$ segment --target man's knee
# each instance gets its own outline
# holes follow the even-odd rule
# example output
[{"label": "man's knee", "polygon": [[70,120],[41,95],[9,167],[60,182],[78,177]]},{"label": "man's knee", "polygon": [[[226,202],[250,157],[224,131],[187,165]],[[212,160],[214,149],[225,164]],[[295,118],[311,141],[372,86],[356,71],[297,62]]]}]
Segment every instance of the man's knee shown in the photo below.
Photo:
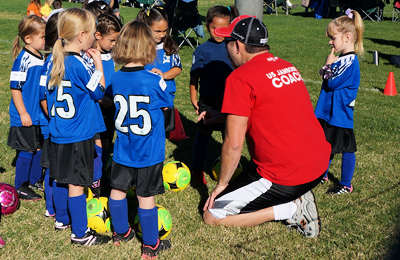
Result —
[{"label": "man's knee", "polygon": [[207,210],[205,212],[204,210],[203,217],[205,224],[212,225],[219,225],[220,220],[216,218]]}]

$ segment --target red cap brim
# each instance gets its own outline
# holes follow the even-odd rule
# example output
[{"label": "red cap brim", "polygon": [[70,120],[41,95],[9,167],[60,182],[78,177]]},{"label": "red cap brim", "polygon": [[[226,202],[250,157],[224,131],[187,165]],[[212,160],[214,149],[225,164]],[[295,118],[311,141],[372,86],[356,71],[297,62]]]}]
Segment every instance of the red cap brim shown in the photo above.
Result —
[{"label": "red cap brim", "polygon": [[246,18],[253,17],[255,16],[246,15],[242,15],[237,17],[232,21],[228,27],[219,27],[214,29],[215,36],[216,35],[222,37],[231,37],[231,34],[234,29],[234,28],[239,21]]}]

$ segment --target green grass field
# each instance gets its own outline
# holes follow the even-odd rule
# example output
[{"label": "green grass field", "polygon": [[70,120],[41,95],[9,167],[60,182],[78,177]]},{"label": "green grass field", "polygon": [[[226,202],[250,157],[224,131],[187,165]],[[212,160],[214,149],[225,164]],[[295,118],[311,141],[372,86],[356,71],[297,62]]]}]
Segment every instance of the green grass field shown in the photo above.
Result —
[{"label": "green grass field", "polygon": [[[204,225],[198,208],[216,184],[208,175],[208,190],[197,190],[191,187],[179,193],[168,192],[156,198],[156,202],[169,209],[173,220],[173,229],[169,237],[174,245],[172,249],[160,255],[159,259],[391,259],[398,259],[399,248],[400,228],[400,161],[399,96],[389,97],[382,94],[389,72],[394,72],[395,79],[400,82],[400,69],[390,64],[390,55],[400,55],[399,23],[391,22],[392,6],[385,8],[385,21],[378,23],[366,21],[364,38],[365,58],[360,60],[361,74],[361,83],[355,110],[355,130],[358,147],[356,168],[353,181],[354,191],[351,195],[332,197],[325,194],[327,188],[340,178],[340,157],[336,157],[330,170],[330,182],[315,188],[323,230],[317,239],[306,239],[297,232],[290,232],[280,223],[268,223],[252,228],[237,228],[213,227]],[[19,210],[10,216],[2,217],[0,224],[0,235],[6,242],[6,246],[0,250],[0,259],[138,259],[140,255],[140,243],[137,239],[117,247],[111,244],[95,247],[74,247],[70,245],[70,231],[54,232],[54,220],[44,218],[45,204],[44,200],[37,202],[22,201]],[[322,82],[317,71],[323,66],[330,49],[325,33],[325,28],[330,19],[315,20],[311,14],[304,14],[304,8],[298,7],[287,17],[280,8],[278,16],[264,14],[264,20],[269,31],[269,42],[273,54],[289,61],[299,69],[309,91],[312,102],[316,104]],[[15,168],[11,165],[16,153],[6,145],[9,125],[8,108],[10,99],[9,78],[12,62],[11,53],[12,43],[17,33],[17,24],[25,14],[28,0],[1,0],[0,5],[0,121],[0,181],[13,184]],[[177,88],[175,107],[179,109],[188,139],[176,143],[166,142],[166,161],[181,160],[191,167],[191,154],[196,131],[196,116],[190,102],[188,87],[192,49],[184,44],[180,51],[183,68],[182,74],[176,78]],[[221,135],[215,132],[209,148],[206,170],[210,174],[212,162],[220,153]],[[199,11],[204,17],[208,8],[216,4],[229,5],[235,4],[233,0],[200,0]],[[135,17],[138,9],[122,7],[120,11],[126,23]],[[380,52],[380,66],[372,64],[372,53],[375,49]],[[248,153],[244,148],[242,164],[249,159]],[[81,5],[63,2],[65,8]],[[132,223],[135,210],[132,206],[131,217]],[[296,4],[300,4],[301,0],[292,0]]]}]

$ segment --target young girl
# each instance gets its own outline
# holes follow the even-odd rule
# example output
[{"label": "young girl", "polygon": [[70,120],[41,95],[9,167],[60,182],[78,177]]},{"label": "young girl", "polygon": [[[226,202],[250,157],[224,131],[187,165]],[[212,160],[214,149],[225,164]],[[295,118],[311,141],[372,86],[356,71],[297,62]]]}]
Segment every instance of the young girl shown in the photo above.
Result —
[{"label": "young girl", "polygon": [[[211,36],[209,40],[198,47],[193,54],[193,61],[190,76],[190,96],[192,104],[197,114],[210,109],[220,111],[222,106],[225,84],[225,80],[232,71],[231,63],[228,57],[223,37],[219,37],[214,34],[214,29],[220,27],[227,27],[236,16],[235,7],[226,7],[218,5],[210,8],[207,13],[206,20],[206,26]],[[192,183],[196,184],[207,183],[204,177],[204,165],[206,158],[208,143],[214,130],[224,132],[225,124],[204,124],[203,120],[198,122],[198,130],[193,149],[193,160]],[[200,97],[198,102],[198,88],[200,82]]]},{"label": "young girl", "polygon": [[[143,9],[138,13],[137,20],[144,22],[150,27],[152,31],[157,44],[156,47],[157,56],[154,62],[145,66],[146,69],[161,75],[167,84],[170,90],[170,94],[175,98],[176,86],[174,78],[178,76],[182,71],[182,67],[177,47],[171,36],[169,35],[168,20],[167,13],[161,8],[155,7],[150,9]],[[164,110],[165,124],[165,129],[167,134],[175,128],[174,109],[170,108]]]},{"label": "young girl", "polygon": [[121,32],[113,51],[114,59],[117,63],[126,65],[113,75],[112,82],[114,101],[116,108],[115,124],[117,135],[114,147],[113,160],[111,170],[110,183],[112,188],[109,203],[109,207],[112,218],[112,223],[114,228],[113,241],[117,246],[123,241],[130,241],[134,236],[134,232],[128,225],[128,209],[126,195],[127,190],[134,185],[139,203],[138,213],[143,235],[142,258],[147,259],[154,259],[160,251],[170,248],[170,240],[159,240],[158,235],[158,215],[154,196],[164,192],[162,173],[163,162],[165,158],[165,142],[164,119],[161,108],[173,106],[173,97],[170,93],[169,87],[159,75],[144,69],[144,65],[152,63],[156,57],[155,44],[151,29],[145,23],[138,21],[132,21],[125,25]]},{"label": "young girl", "polygon": [[96,49],[100,51],[104,71],[106,94],[100,102],[103,116],[107,131],[100,133],[100,139],[95,140],[95,149],[98,156],[95,158],[94,181],[91,187],[94,195],[99,196],[101,192],[100,185],[100,180],[102,177],[102,163],[107,161],[109,153],[108,151],[109,145],[113,140],[115,128],[114,123],[114,118],[115,108],[112,100],[111,79],[112,76],[115,72],[115,65],[111,55],[111,51],[122,28],[122,24],[116,16],[112,14],[102,14],[97,17],[97,27],[95,35],[96,42],[95,43]]},{"label": "young girl", "polygon": [[[326,31],[326,35],[330,38],[329,43],[332,47],[332,52],[328,55],[325,66],[319,71],[324,80],[322,86],[320,96],[315,110],[315,114],[324,129],[327,140],[332,146],[331,162],[335,154],[342,153],[341,181],[337,184],[326,192],[334,195],[345,193],[350,193],[354,190],[351,181],[354,173],[356,160],[355,153],[357,149],[353,127],[353,114],[355,101],[360,82],[360,71],[358,59],[356,54],[363,55],[363,40],[364,24],[358,12],[348,9],[345,15],[337,18],[328,24]],[[327,181],[329,165],[323,181]],[[335,57],[335,53],[341,54]]]},{"label": "young girl", "polygon": [[[18,36],[14,39],[13,52],[14,63],[13,65],[10,78],[10,85],[12,97],[9,108],[10,118],[10,127],[8,139],[8,145],[19,152],[18,158],[16,163],[15,182],[15,186],[21,199],[30,200],[40,200],[42,197],[34,192],[31,187],[41,188],[38,182],[41,177],[42,171],[40,164],[41,154],[42,138],[40,128],[40,120],[42,113],[39,103],[39,83],[42,67],[44,63],[44,57],[39,51],[44,49],[45,23],[42,19],[34,15],[30,15],[23,18],[18,25]],[[25,45],[23,49],[19,43],[21,38]],[[31,185],[29,188],[29,181]]]},{"label": "young girl", "polygon": [[[100,235],[93,230],[87,227],[86,198],[84,194],[84,186],[90,186],[93,181],[94,135],[105,130],[104,122],[100,120],[101,112],[95,101],[103,98],[105,81],[103,75],[103,69],[100,54],[96,49],[90,49],[93,43],[96,28],[94,16],[88,11],[76,8],[72,8],[60,13],[57,27],[59,36],[53,48],[53,62],[49,79],[47,84],[48,90],[47,101],[50,118],[49,127],[51,139],[50,146],[50,177],[56,179],[58,184],[68,184],[68,208],[71,218],[72,235],[71,233],[71,243],[90,246],[94,244],[101,244],[109,242],[110,237]],[[95,70],[80,56],[80,52],[86,52],[88,56],[92,58],[95,66]]]},{"label": "young girl", "polygon": [[[44,182],[45,190],[46,209],[45,216],[48,217],[55,217],[55,210],[53,200],[53,188],[54,180],[49,177],[49,148],[50,138],[48,125],[49,119],[48,114],[48,110],[46,98],[46,81],[49,70],[52,63],[52,58],[51,51],[58,37],[57,28],[58,17],[58,13],[56,13],[47,21],[45,31],[45,53],[46,61],[43,67],[42,71],[42,75],[40,83],[40,100],[44,115],[41,121],[41,130],[44,140],[42,150],[41,165],[45,170]],[[56,194],[55,197],[59,197]],[[68,221],[65,223],[69,223],[69,219]]]},{"label": "young girl", "polygon": [[42,13],[41,15],[40,11],[42,7],[40,0],[30,0],[30,1],[27,7],[27,15],[35,15],[39,17],[42,17]]},{"label": "young girl", "polygon": [[46,0],[45,3],[45,5],[40,9],[40,13],[41,13],[44,20],[47,21],[51,12],[52,12],[51,6],[53,5],[54,0]]}]

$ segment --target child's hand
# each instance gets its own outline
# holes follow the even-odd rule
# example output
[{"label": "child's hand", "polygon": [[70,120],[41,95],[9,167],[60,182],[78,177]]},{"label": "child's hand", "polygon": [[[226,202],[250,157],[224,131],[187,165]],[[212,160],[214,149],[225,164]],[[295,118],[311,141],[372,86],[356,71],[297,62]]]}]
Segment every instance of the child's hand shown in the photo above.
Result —
[{"label": "child's hand", "polygon": [[154,68],[150,71],[157,74],[159,74],[164,80],[164,76],[162,72],[162,71],[156,68]]},{"label": "child's hand", "polygon": [[89,58],[92,58],[95,65],[95,66],[102,62],[101,59],[101,54],[99,50],[92,48],[90,49],[88,49],[86,53]]},{"label": "child's hand", "polygon": [[196,114],[199,114],[199,110],[198,101],[196,100],[192,100],[192,104],[196,112]]},{"label": "child's hand", "polygon": [[335,48],[332,48],[331,52],[328,56],[326,60],[326,64],[325,65],[331,64],[337,61],[338,57],[336,56],[335,55]]},{"label": "child's hand", "polygon": [[28,113],[24,113],[20,115],[22,125],[25,127],[29,127],[32,126],[32,123],[30,115]]}]

